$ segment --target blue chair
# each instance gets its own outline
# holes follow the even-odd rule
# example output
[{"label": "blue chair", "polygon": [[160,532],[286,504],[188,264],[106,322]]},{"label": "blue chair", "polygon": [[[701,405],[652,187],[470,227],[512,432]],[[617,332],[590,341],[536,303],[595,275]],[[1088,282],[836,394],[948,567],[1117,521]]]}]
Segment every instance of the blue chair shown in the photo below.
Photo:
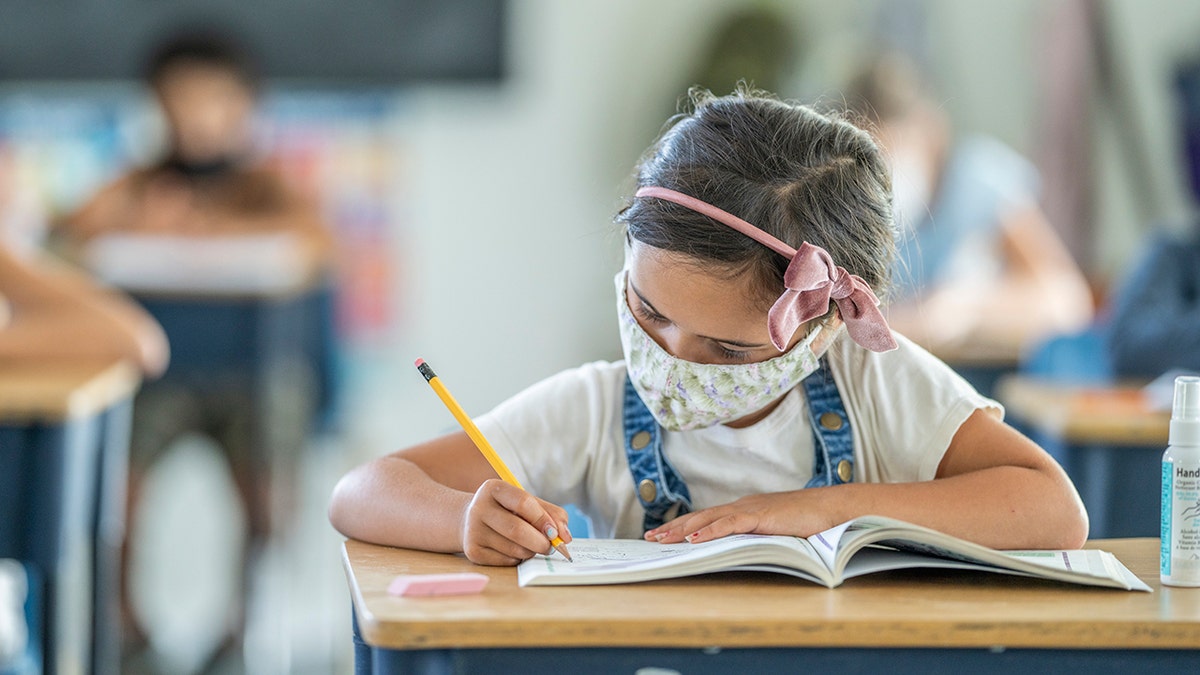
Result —
[{"label": "blue chair", "polygon": [[1106,329],[1102,323],[1094,323],[1083,331],[1055,336],[1034,345],[1022,356],[1019,366],[1020,373],[1064,383],[1089,385],[1100,385],[1112,382],[1111,361],[1104,335]]},{"label": "blue chair", "polygon": [[571,533],[574,538],[587,538],[592,536],[592,524],[591,519],[573,504],[564,505],[564,508],[568,514],[568,527]]}]

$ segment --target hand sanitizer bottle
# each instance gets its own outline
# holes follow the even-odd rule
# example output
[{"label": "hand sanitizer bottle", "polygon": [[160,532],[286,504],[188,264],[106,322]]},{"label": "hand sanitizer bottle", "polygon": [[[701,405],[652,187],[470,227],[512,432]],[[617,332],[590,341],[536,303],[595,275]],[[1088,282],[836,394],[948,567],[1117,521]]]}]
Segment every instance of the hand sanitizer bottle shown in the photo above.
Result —
[{"label": "hand sanitizer bottle", "polygon": [[1162,486],[1160,576],[1163,585],[1200,587],[1200,377],[1181,376],[1175,379],[1173,409],[1169,433],[1169,444],[1162,461]]}]

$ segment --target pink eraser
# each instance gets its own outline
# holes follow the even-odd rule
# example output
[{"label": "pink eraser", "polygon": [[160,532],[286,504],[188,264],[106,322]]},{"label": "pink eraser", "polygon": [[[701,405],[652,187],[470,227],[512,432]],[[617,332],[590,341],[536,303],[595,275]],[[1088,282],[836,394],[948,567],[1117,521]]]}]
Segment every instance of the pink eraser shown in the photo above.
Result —
[{"label": "pink eraser", "polygon": [[391,582],[388,588],[390,594],[400,596],[434,596],[472,594],[481,592],[488,582],[490,578],[482,573],[460,573],[409,575],[399,575]]}]

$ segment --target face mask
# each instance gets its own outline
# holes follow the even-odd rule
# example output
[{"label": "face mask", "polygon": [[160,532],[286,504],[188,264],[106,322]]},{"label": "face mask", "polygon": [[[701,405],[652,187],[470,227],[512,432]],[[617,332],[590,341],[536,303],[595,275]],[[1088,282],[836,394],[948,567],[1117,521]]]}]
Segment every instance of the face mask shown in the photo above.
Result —
[{"label": "face mask", "polygon": [[818,368],[818,359],[811,346],[820,329],[819,325],[798,344],[785,354],[765,361],[746,364],[699,364],[676,358],[656,343],[637,322],[626,299],[626,271],[622,270],[615,278],[617,296],[619,329],[628,372],[635,389],[660,426],[667,430],[678,431],[709,427],[736,420],[759,411],[788,392]]}]

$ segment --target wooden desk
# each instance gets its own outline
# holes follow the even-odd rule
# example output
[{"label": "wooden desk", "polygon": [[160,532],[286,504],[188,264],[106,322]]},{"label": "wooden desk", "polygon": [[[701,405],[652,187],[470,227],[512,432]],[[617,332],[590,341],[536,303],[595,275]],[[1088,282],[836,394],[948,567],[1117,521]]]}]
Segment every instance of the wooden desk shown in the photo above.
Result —
[{"label": "wooden desk", "polygon": [[1009,376],[1000,381],[997,396],[1010,412],[1043,432],[1053,434],[1064,442],[1075,444],[1100,444],[1130,446],[1149,446],[1165,449],[1168,440],[1169,412],[1150,410],[1140,387],[1131,385],[1083,386],[1058,383],[1027,376]]},{"label": "wooden desk", "polygon": [[0,360],[0,556],[17,558],[35,566],[44,580],[41,643],[45,672],[116,672],[119,655],[119,612],[118,595],[120,548],[124,523],[125,482],[131,398],[141,379],[133,365],[122,362],[39,362]]},{"label": "wooden desk", "polygon": [[1137,385],[1094,386],[1062,384],[1019,375],[1002,378],[996,396],[1006,407],[1011,422],[1049,451],[1059,462],[1075,482],[1090,516],[1092,534],[1096,537],[1157,535],[1159,529],[1161,456],[1168,439],[1169,413],[1150,409]]},{"label": "wooden desk", "polygon": [[[517,588],[515,569],[477,567],[460,557],[346,542],[342,553],[362,643],[356,651],[357,672],[635,672],[638,667],[655,666],[689,672],[793,672],[826,666],[847,672],[1011,672],[1026,666],[1044,673],[1055,667],[1097,668],[1096,672],[1161,663],[1196,670],[1200,659],[1200,589],[1163,588],[1158,581],[1158,540],[1150,539],[1095,541],[1089,545],[1111,551],[1155,590],[1154,594],[1085,588],[990,574],[924,570],[881,574],[854,579],[835,590],[772,574],[730,573],[642,584],[599,587]],[[388,595],[385,587],[396,574],[477,571],[492,577],[482,595],[440,598],[399,598]],[[940,649],[956,648],[951,658]]]}]

